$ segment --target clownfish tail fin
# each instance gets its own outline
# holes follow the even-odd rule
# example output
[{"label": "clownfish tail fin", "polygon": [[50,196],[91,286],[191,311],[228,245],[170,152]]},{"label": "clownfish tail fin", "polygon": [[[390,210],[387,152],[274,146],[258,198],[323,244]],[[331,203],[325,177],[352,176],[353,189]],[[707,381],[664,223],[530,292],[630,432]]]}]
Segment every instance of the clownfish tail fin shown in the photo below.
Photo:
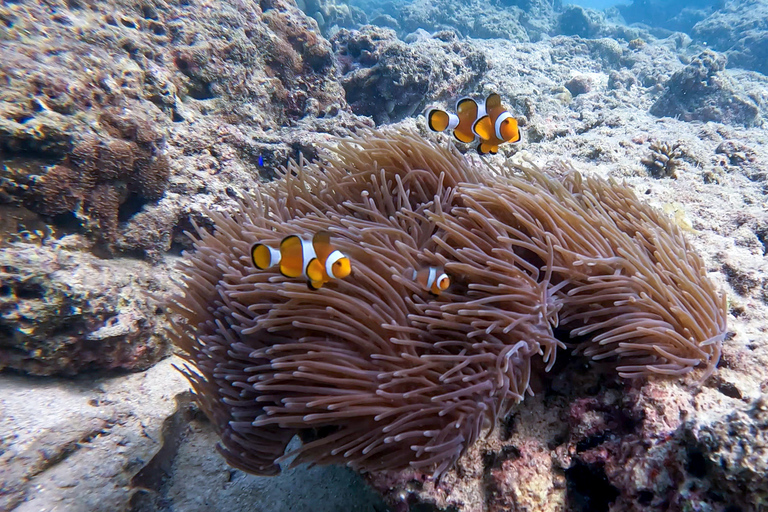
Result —
[{"label": "clownfish tail fin", "polygon": [[252,246],[251,255],[252,262],[257,269],[264,270],[280,263],[281,257],[280,251],[262,243],[257,243]]},{"label": "clownfish tail fin", "polygon": [[444,131],[449,128],[450,120],[450,114],[446,111],[434,108],[430,108],[426,113],[427,124],[431,131],[440,132]]}]

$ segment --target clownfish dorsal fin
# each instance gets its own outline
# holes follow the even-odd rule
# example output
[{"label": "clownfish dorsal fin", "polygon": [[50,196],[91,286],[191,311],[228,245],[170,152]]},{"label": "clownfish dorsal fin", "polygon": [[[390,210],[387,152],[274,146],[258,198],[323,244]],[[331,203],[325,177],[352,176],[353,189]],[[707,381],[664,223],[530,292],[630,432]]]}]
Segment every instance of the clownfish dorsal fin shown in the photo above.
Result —
[{"label": "clownfish dorsal fin", "polygon": [[502,108],[501,97],[496,93],[491,93],[486,99],[485,103],[486,113],[490,114],[497,109]]},{"label": "clownfish dorsal fin", "polygon": [[484,141],[490,140],[494,135],[495,132],[494,127],[489,116],[485,115],[477,120],[472,126],[472,130],[478,137]]},{"label": "clownfish dorsal fin", "polygon": [[314,236],[312,242],[315,252],[317,258],[322,265],[324,265],[326,260],[333,250],[331,243],[331,234],[327,231],[319,231]]},{"label": "clownfish dorsal fin", "polygon": [[282,239],[280,246],[280,250],[281,256],[279,269],[282,275],[289,277],[300,277],[304,272],[304,241],[297,235],[290,235]]}]

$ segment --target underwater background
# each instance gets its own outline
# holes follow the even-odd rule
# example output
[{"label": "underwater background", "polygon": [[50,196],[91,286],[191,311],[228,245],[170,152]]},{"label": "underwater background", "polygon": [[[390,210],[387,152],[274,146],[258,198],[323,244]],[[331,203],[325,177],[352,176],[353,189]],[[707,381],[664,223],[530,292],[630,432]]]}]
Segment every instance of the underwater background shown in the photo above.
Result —
[{"label": "underwater background", "polygon": [[[768,0],[588,2],[480,0],[347,1],[333,0],[16,0],[0,6],[0,511],[473,511],[768,511],[768,150]],[[701,258],[701,274],[727,297],[727,326],[716,371],[701,383],[695,374],[626,379],[577,353],[562,352],[554,368],[532,367],[529,395],[467,449],[438,483],[428,471],[405,470],[358,473],[342,465],[286,467],[278,476],[257,476],[229,466],[217,450],[218,429],[191,394],[165,300],[177,293],[186,273],[181,254],[196,250],[188,234],[199,228],[214,232],[213,218],[236,217],[245,199],[262,193],[290,161],[323,162],[350,132],[377,134],[392,129],[422,144],[461,154],[472,169],[533,165],[563,180],[571,167],[584,176],[624,183],[642,202],[658,208]],[[433,109],[454,113],[458,99],[471,96],[480,105],[495,92],[518,125],[520,141],[499,143],[498,154],[483,155],[451,134],[431,131],[424,114]],[[306,429],[305,443],[329,434]],[[628,217],[644,215],[630,205]]]}]

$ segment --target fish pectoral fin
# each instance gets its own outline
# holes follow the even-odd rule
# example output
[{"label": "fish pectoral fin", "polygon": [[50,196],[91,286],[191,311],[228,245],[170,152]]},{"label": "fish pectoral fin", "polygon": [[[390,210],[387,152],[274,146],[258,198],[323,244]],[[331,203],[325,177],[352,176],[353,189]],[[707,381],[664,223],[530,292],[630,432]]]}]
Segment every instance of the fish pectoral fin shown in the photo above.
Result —
[{"label": "fish pectoral fin", "polygon": [[307,283],[308,288],[313,291],[318,290],[324,285],[324,281],[320,280],[321,281],[317,281],[309,280]]},{"label": "fish pectoral fin", "polygon": [[325,280],[325,275],[324,268],[322,264],[318,258],[313,258],[309,263],[306,268],[306,274],[309,280],[315,282],[321,282],[321,286],[323,280]]},{"label": "fish pectoral fin", "polygon": [[490,140],[495,134],[495,129],[493,125],[489,116],[485,115],[477,120],[472,127],[472,131],[481,139],[485,141]]}]

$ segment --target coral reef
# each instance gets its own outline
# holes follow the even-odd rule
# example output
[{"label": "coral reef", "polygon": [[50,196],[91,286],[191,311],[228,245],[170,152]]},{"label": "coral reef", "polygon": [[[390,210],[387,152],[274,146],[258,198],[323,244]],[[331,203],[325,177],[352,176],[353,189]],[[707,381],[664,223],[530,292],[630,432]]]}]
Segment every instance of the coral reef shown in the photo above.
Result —
[{"label": "coral reef", "polygon": [[166,189],[169,176],[169,165],[167,157],[161,152],[162,137],[147,120],[126,115],[107,109],[99,116],[104,136],[87,135],[77,142],[66,160],[48,170],[46,174],[33,181],[30,196],[35,210],[50,216],[73,212],[81,221],[88,232],[98,241],[104,242],[110,250],[118,237],[118,216],[121,206],[129,201],[133,209],[138,210],[144,203],[160,199]]},{"label": "coral reef", "polygon": [[576,5],[569,5],[560,13],[559,22],[559,30],[561,34],[572,36],[578,36],[584,38],[595,38],[604,35],[605,16],[601,12]]},{"label": "coral reef", "polygon": [[727,61],[726,57],[706,49],[681,70],[675,73],[667,82],[665,91],[651,107],[650,112],[657,116],[678,116],[684,120],[714,121],[729,124],[738,124],[750,126],[756,123],[759,113],[758,107],[753,100],[742,93],[732,79],[723,72]]},{"label": "coral reef", "polygon": [[[180,236],[186,217],[199,218],[197,203],[232,202],[232,182],[254,186],[268,170],[304,150],[309,154],[312,144],[327,132],[358,125],[362,121],[350,113],[335,72],[331,45],[317,30],[316,24],[291,3],[279,0],[225,4],[209,11],[185,2],[91,2],[88,6],[57,0],[49,3],[16,3],[0,5],[0,18],[6,21],[0,47],[5,57],[0,64],[0,80],[5,84],[0,99],[0,157],[4,162],[28,160],[29,173],[4,173],[2,189],[10,204],[22,204],[46,216],[48,224],[67,233],[85,231],[92,235],[97,251],[108,244],[119,251],[156,260]],[[154,141],[142,141],[111,128],[107,116],[149,125]],[[176,175],[171,186],[174,195],[158,199],[170,166]],[[133,155],[133,170],[129,161],[108,162],[110,151]],[[88,144],[98,145],[100,154],[78,155]],[[159,228],[164,231],[153,236],[136,236]],[[63,212],[73,212],[81,222],[74,222]],[[92,164],[105,167],[94,175]]]},{"label": "coral reef", "polygon": [[726,2],[720,8],[704,19],[695,24],[690,31],[692,35],[697,41],[706,42],[711,48],[726,53],[729,67],[740,67],[768,74],[768,7],[765,2],[753,0],[739,0]]},{"label": "coral reef", "polygon": [[169,353],[167,340],[162,333],[165,322],[144,292],[149,289],[162,290],[168,285],[153,275],[143,262],[101,260],[86,253],[66,253],[63,245],[42,246],[26,243],[16,243],[2,249],[0,256],[0,369],[13,369],[36,375],[73,375],[84,371],[103,370],[144,370]]},{"label": "coral reef", "polygon": [[394,31],[369,25],[353,31],[339,30],[332,39],[340,65],[342,74],[341,82],[346,92],[346,99],[355,113],[372,117],[377,124],[395,121],[411,115],[431,101],[440,100],[452,100],[474,87],[487,69],[485,57],[465,42],[459,41],[453,33],[440,33],[432,37],[425,37],[408,44],[397,39]]},{"label": "coral reef", "polygon": [[680,142],[671,143],[657,140],[650,143],[650,154],[640,160],[648,169],[653,177],[658,178],[662,178],[667,177],[676,178],[676,170],[682,163],[683,151]]},{"label": "coral reef", "polygon": [[[581,468],[594,484],[583,490],[583,498],[593,501],[590,510],[611,508],[636,512],[657,510],[661,507],[672,510],[726,510],[759,511],[768,497],[765,473],[767,460],[764,453],[766,416],[764,396],[749,404],[736,405],[737,410],[715,420],[699,422],[687,419],[689,413],[681,404],[661,413],[653,410],[659,401],[669,397],[669,390],[660,387],[642,392],[632,391],[618,404],[592,399],[581,400],[573,405],[570,420],[575,427],[570,445],[580,444],[573,456],[572,468]],[[667,422],[665,432],[660,433],[648,428],[650,424],[662,419]],[[737,388],[721,386],[722,392],[740,398]],[[601,480],[604,491],[598,494],[594,482]],[[603,507],[594,503],[603,496]],[[749,447],[743,443],[749,438]]]},{"label": "coral reef", "polygon": [[748,146],[736,140],[725,140],[716,147],[715,152],[717,154],[723,154],[728,158],[730,165],[739,165],[743,163],[752,162],[756,161],[756,155],[754,150]]},{"label": "coral reef", "polygon": [[526,6],[501,3],[495,5],[477,0],[458,3],[447,0],[432,1],[417,0],[401,6],[398,10],[386,11],[397,19],[404,35],[421,29],[430,31],[453,30],[464,36],[476,38],[502,38],[517,42],[539,40],[553,29],[553,6],[548,2],[528,2]]},{"label": "coral reef", "polygon": [[722,3],[715,0],[677,0],[671,1],[649,0],[634,0],[629,4],[619,4],[617,7],[627,24],[641,23],[651,26],[657,31],[662,30],[685,32],[690,32],[691,28],[698,22],[714,11],[722,7]]},{"label": "coral reef", "polygon": [[313,18],[314,18],[323,34],[327,36],[331,34],[334,29],[341,28],[355,29],[367,23],[367,17],[364,11],[348,2],[342,2],[335,0],[298,0],[297,4],[300,9]]},{"label": "coral reef", "polygon": [[[324,41],[314,22],[287,1],[160,1],[48,0],[0,4],[0,241],[4,271],[0,285],[0,360],[15,362],[0,373],[0,509],[28,512],[58,508],[116,512],[221,510],[245,512],[264,502],[275,512],[293,510],[381,510],[384,506],[367,498],[351,468],[321,466],[283,467],[280,477],[259,478],[229,467],[216,450],[216,428],[185,398],[185,382],[167,359],[140,373],[124,373],[145,366],[166,349],[158,331],[164,319],[142,298],[146,289],[161,295],[177,253],[193,244],[182,234],[197,225],[213,232],[212,216],[237,211],[239,198],[261,193],[261,183],[290,158],[323,156],[318,144],[355,126],[373,126],[373,121],[354,115],[345,100],[339,71],[366,67],[365,58],[348,58]],[[416,468],[367,476],[396,511],[441,509],[465,512],[623,510],[649,512],[667,509],[756,512],[766,498],[762,394],[768,390],[764,369],[768,364],[768,215],[765,208],[768,156],[764,127],[711,121],[689,123],[682,117],[653,117],[648,110],[670,79],[707,45],[729,56],[721,76],[768,117],[768,78],[753,70],[764,71],[764,2],[729,1],[687,35],[651,25],[617,26],[615,8],[596,18],[594,28],[604,39],[558,36],[559,2],[523,0],[417,2],[411,12],[399,8],[410,1],[318,0],[317,22],[324,34],[334,34],[334,25],[357,28],[360,5],[374,24],[397,30],[404,58],[389,54],[390,78],[414,68],[413,50],[431,63],[451,62],[427,85],[429,99],[451,107],[457,96],[499,92],[523,127],[525,141],[487,162],[494,166],[513,153],[559,175],[569,170],[553,162],[568,161],[587,175],[614,178],[675,217],[714,282],[728,293],[728,330],[717,374],[695,389],[689,379],[627,380],[586,366],[587,359],[560,350],[554,368],[544,374],[540,357],[533,355],[529,396],[496,423],[496,432],[480,437],[438,483]],[[106,144],[124,137],[105,132],[99,119],[105,110],[148,120],[165,141],[158,143],[173,170],[160,200],[127,200],[120,206],[113,259],[98,260],[82,226],[96,226],[81,202],[82,227],[70,213],[46,217],[29,210],[46,170],[66,163],[78,142],[94,136]],[[686,164],[676,168],[677,180],[655,180],[641,165],[654,141],[681,142]],[[667,28],[686,27],[708,13],[688,6],[664,22]],[[20,372],[69,373],[102,369],[102,373],[69,378],[32,378]],[[564,85],[580,77],[589,78],[590,91],[575,96]],[[483,60],[482,72],[467,83],[475,64],[462,59],[466,51]],[[567,339],[567,326],[553,330],[559,340],[576,343],[590,338]],[[126,194],[128,187],[111,181],[104,193]],[[306,442],[328,434],[324,428],[302,432]],[[417,26],[433,31],[434,52],[418,44],[431,38]],[[427,133],[418,117],[401,123]],[[655,9],[677,8],[678,3],[649,3]],[[321,70],[331,47],[332,67]],[[35,300],[39,281],[46,295]]]},{"label": "coral reef", "polygon": [[[195,251],[187,256],[183,290],[168,305],[180,317],[172,333],[190,365],[186,371],[202,407],[221,435],[226,459],[236,467],[259,474],[275,474],[288,441],[297,433],[306,441],[296,452],[296,462],[342,463],[369,472],[409,468],[439,476],[531,390],[531,375],[554,366],[556,353],[565,346],[553,329],[576,341],[575,351],[628,379],[654,374],[683,375],[701,367],[700,379],[715,370],[725,332],[725,299],[705,276],[701,261],[673,222],[641,202],[624,186],[582,177],[563,167],[561,180],[528,164],[490,170],[473,164],[453,149],[435,146],[411,131],[366,132],[341,142],[321,164],[293,165],[254,200],[246,200],[236,218],[214,214],[215,233],[199,230]],[[254,272],[248,254],[254,242],[272,243],[289,233],[310,233],[322,228],[332,231],[337,247],[353,259],[353,276],[313,293],[304,284],[283,278],[275,270]],[[452,288],[438,297],[427,297],[408,276],[421,265],[442,265],[453,278]]]}]

